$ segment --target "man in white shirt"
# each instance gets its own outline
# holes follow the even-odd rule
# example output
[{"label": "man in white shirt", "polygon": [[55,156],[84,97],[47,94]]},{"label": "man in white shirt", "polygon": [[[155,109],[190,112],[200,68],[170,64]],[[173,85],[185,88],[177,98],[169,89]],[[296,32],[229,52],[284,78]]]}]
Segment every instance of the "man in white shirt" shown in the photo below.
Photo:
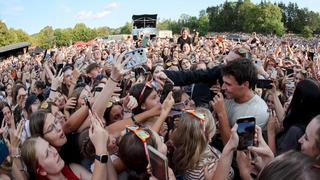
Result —
[{"label": "man in white shirt", "polygon": [[235,124],[237,119],[246,116],[252,116],[256,118],[256,124],[260,126],[260,127],[264,127],[267,122],[268,117],[267,106],[265,102],[257,95],[253,91],[257,77],[257,71],[255,66],[250,59],[246,59],[241,58],[236,60],[228,62],[227,65],[222,68],[222,74],[224,83],[222,88],[227,99],[224,99],[223,95],[220,93],[214,97],[211,104],[217,114],[219,122],[222,140],[224,144],[229,140],[231,131],[231,127]]}]

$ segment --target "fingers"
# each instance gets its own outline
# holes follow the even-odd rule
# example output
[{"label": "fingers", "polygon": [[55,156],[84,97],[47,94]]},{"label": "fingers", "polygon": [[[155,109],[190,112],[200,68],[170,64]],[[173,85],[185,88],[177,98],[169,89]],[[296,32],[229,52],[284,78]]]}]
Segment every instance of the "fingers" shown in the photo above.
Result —
[{"label": "fingers", "polygon": [[232,133],[237,133],[238,125],[239,124],[235,123],[231,130]]}]

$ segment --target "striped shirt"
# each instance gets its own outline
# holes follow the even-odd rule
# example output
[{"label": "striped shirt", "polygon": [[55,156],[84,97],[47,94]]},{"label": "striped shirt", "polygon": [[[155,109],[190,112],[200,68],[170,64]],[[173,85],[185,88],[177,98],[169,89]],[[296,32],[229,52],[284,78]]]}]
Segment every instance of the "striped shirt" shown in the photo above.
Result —
[{"label": "striped shirt", "polygon": [[[186,170],[183,175],[183,180],[205,180],[205,175],[204,173],[205,169],[205,165],[201,166],[199,166],[194,169],[190,170]],[[211,156],[204,160],[202,161],[206,161],[209,163],[205,163],[208,165],[208,169],[209,173],[214,172],[217,166],[218,161],[221,155],[221,153],[216,149],[208,145],[208,147],[210,150],[212,156]],[[232,168],[230,168],[229,174],[229,178],[227,179],[233,179],[234,175],[234,173]]]}]

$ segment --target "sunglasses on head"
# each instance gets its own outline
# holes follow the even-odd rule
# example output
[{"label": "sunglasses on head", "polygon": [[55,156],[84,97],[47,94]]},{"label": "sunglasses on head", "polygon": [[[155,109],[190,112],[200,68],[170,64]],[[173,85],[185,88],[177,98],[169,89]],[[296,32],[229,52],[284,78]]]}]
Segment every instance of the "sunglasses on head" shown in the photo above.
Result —
[{"label": "sunglasses on head", "polygon": [[140,128],[139,126],[134,126],[134,125],[132,126],[127,126],[126,131],[127,135],[130,132],[134,133],[143,143],[144,144],[144,148],[147,161],[150,163],[148,150],[147,147],[147,140],[151,137],[149,133],[148,132],[141,129]]}]

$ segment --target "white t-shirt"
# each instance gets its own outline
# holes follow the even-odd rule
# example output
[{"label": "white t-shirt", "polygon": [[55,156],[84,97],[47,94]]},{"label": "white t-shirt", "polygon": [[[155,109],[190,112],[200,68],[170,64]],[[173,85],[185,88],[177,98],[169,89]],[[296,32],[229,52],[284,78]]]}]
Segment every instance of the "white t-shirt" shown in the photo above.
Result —
[{"label": "white t-shirt", "polygon": [[268,109],[267,105],[263,99],[257,95],[253,95],[255,96],[252,98],[247,102],[240,104],[235,102],[234,99],[226,99],[225,101],[225,105],[228,117],[229,122],[231,127],[236,123],[237,119],[238,119],[245,116],[252,116],[256,118],[256,125],[260,126],[263,129],[266,124],[269,116]]}]

